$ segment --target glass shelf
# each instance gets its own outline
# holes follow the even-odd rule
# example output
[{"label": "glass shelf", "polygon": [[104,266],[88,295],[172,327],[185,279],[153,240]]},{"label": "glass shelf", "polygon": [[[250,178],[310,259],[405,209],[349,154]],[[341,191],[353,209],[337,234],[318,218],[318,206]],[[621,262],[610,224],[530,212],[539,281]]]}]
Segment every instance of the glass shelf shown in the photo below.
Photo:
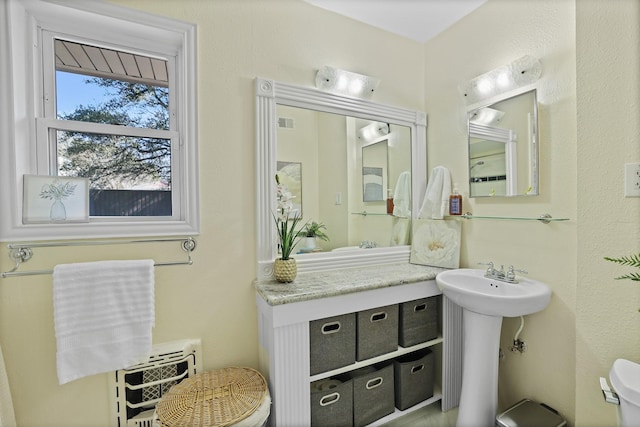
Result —
[{"label": "glass shelf", "polygon": [[538,221],[545,224],[552,222],[568,221],[570,218],[554,218],[549,214],[544,214],[538,217],[522,217],[500,216],[485,216],[479,215],[477,216],[470,213],[466,213],[458,216],[446,216],[450,219],[456,218],[473,219],[481,219],[504,220],[529,221]]},{"label": "glass shelf", "polygon": [[392,215],[392,214],[376,212],[371,212],[364,211],[360,212],[351,212],[352,215],[370,216],[393,216],[397,218],[407,218],[407,217]]},{"label": "glass shelf", "polygon": [[380,213],[363,211],[361,212],[353,212],[350,214],[355,215],[370,216],[368,215],[375,216],[387,216],[390,214],[384,213]]},{"label": "glass shelf", "polygon": [[[544,214],[537,217],[526,217],[504,216],[496,216],[474,215],[470,213],[466,213],[462,215],[450,215],[445,217],[448,219],[454,219],[458,218],[469,219],[479,219],[502,220],[529,221],[537,221],[546,224],[553,222],[558,222],[571,220],[568,218],[554,218],[549,214]],[[391,214],[381,213],[369,212],[363,211],[365,212],[352,212],[351,215],[374,216],[388,216]]]}]

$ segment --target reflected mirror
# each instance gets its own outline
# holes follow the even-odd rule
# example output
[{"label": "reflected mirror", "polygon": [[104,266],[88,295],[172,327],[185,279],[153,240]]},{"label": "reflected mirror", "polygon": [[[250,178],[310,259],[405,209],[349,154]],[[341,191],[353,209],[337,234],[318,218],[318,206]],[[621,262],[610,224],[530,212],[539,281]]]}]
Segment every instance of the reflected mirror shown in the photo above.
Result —
[{"label": "reflected mirror", "polygon": [[[401,176],[404,172],[410,177],[411,165],[411,129],[407,126],[385,123],[344,115],[278,104],[276,108],[276,123],[277,173],[280,181],[294,195],[293,204],[295,214],[301,213],[303,223],[312,221],[325,225],[324,233],[329,237],[329,241],[318,241],[315,246],[305,247],[300,244],[295,251],[297,255],[379,248],[410,244],[410,234],[401,239],[393,235],[394,228],[401,218],[410,223],[411,188]],[[399,206],[394,212],[394,197]]]},{"label": "reflected mirror", "polygon": [[299,195],[297,208],[304,222],[311,221],[323,224],[330,240],[317,242],[318,247],[309,252],[301,245],[294,251],[299,273],[339,268],[364,266],[382,262],[408,261],[410,253],[410,227],[412,216],[417,214],[426,189],[426,115],[422,112],[377,103],[367,100],[339,96],[314,89],[256,78],[257,204],[257,258],[259,279],[272,277],[274,259],[278,257],[276,232],[272,214],[276,206],[276,174],[287,173],[285,178]]},{"label": "reflected mirror", "polygon": [[538,135],[536,90],[531,90],[470,111],[468,115],[469,167],[469,197],[504,197],[538,195]]},{"label": "reflected mirror", "polygon": [[388,187],[388,179],[387,174],[388,170],[387,159],[387,141],[383,140],[369,145],[362,148],[362,170],[363,192],[363,202],[377,202],[385,200],[387,194],[392,197],[391,191]]}]

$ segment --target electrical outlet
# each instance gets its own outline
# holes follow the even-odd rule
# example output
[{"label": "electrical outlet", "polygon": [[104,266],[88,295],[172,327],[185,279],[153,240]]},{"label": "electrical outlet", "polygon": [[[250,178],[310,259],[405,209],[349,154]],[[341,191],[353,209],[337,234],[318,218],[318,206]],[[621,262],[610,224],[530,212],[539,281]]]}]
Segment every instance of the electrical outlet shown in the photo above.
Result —
[{"label": "electrical outlet", "polygon": [[625,197],[640,197],[640,163],[626,163],[625,166],[625,192],[624,190]]}]

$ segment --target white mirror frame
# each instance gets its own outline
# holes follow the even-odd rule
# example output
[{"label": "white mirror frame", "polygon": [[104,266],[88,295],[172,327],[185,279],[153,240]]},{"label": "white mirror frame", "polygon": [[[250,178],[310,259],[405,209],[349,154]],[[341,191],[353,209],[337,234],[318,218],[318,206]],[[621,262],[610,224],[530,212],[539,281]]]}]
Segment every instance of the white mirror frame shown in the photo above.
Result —
[{"label": "white mirror frame", "polygon": [[[277,156],[276,105],[284,105],[390,123],[409,127],[411,131],[412,201],[412,217],[415,219],[422,203],[426,188],[427,175],[426,160],[426,132],[427,118],[424,112],[376,103],[371,101],[341,96],[320,91],[316,89],[288,84],[258,77],[255,81],[256,144],[257,242],[257,276],[259,281],[273,278],[273,264],[277,254],[277,237],[272,214],[276,207],[276,184],[275,180]],[[350,251],[307,254],[299,254],[295,255],[299,273],[310,272],[352,267],[362,267],[393,262],[409,262],[410,246],[394,246]]]}]

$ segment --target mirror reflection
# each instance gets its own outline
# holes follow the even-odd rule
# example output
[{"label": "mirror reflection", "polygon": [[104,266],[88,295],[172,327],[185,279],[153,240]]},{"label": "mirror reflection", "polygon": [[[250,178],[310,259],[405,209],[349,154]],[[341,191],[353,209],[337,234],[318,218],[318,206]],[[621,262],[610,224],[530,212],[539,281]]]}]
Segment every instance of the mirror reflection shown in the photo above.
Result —
[{"label": "mirror reflection", "polygon": [[469,197],[488,197],[538,195],[537,103],[536,91],[532,90],[473,110],[468,113],[469,163]]},{"label": "mirror reflection", "polygon": [[277,172],[280,179],[296,197],[294,201],[295,209],[302,217],[302,223],[309,221],[324,225],[324,233],[329,237],[329,241],[317,241],[315,245],[298,244],[297,253],[344,251],[410,244],[411,190],[411,129],[405,126],[278,104],[276,108],[277,124]]},{"label": "mirror reflection", "polygon": [[392,198],[391,190],[387,188],[388,184],[387,174],[388,170],[387,163],[387,140],[383,140],[369,145],[362,148],[362,169],[363,191],[363,201],[367,202],[384,201],[387,195]]}]

